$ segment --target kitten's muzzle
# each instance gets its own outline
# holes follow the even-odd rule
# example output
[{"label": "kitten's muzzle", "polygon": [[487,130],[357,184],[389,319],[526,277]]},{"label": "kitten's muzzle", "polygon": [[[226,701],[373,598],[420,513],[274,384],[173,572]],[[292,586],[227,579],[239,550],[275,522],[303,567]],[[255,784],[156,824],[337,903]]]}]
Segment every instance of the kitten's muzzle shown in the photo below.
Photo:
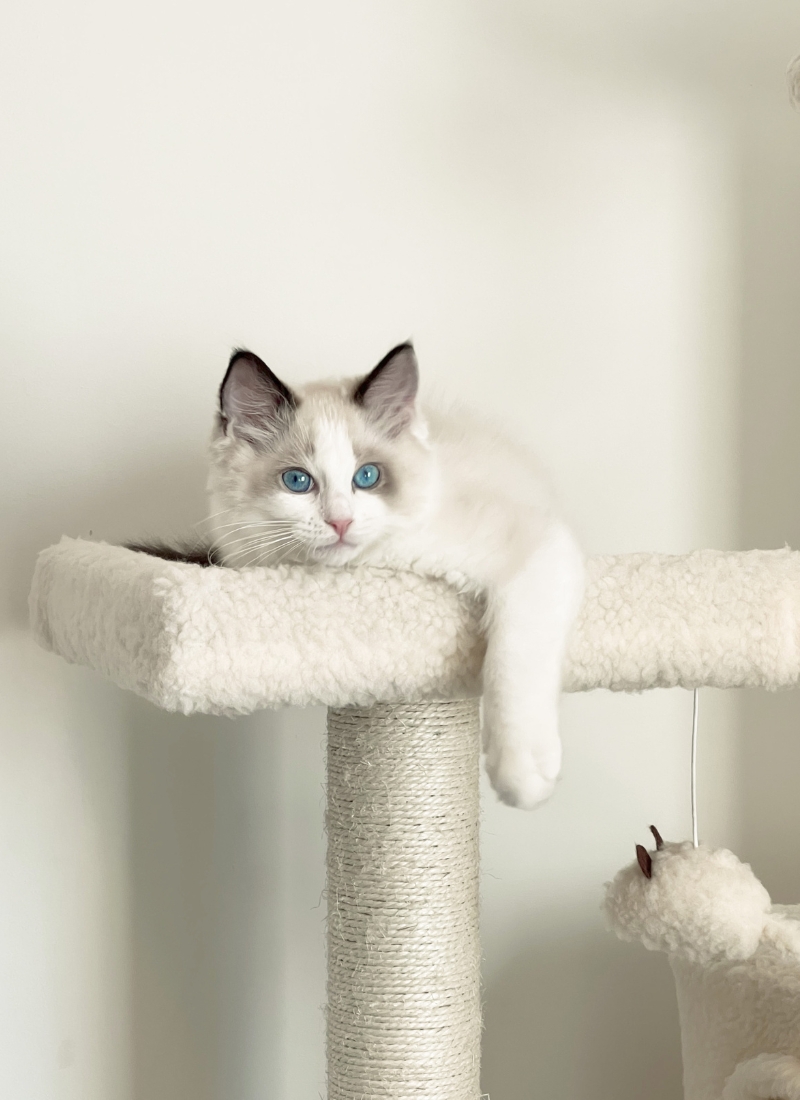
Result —
[{"label": "kitten's muzzle", "polygon": [[336,531],[340,542],[342,542],[347,531],[353,522],[352,519],[334,519],[332,520],[326,520],[326,523]]}]

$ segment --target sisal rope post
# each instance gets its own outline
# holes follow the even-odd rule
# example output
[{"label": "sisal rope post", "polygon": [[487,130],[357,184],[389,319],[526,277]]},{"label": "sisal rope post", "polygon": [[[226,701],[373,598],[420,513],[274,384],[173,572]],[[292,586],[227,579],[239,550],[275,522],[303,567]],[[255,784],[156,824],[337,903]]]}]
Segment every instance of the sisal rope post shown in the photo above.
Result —
[{"label": "sisal rope post", "polygon": [[328,1100],[478,1100],[480,1092],[480,950],[478,925],[479,733],[478,699],[335,709],[328,711],[327,835],[328,963],[327,1048]]}]

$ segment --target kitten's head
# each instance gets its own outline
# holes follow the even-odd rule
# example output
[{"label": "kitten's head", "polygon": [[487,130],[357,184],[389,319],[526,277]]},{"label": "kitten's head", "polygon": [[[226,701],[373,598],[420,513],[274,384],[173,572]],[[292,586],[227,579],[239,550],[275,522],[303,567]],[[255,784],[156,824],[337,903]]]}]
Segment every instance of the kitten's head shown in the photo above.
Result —
[{"label": "kitten's head", "polygon": [[241,566],[290,561],[339,565],[354,560],[377,543],[412,525],[428,509],[434,490],[433,462],[423,423],[416,406],[418,371],[413,347],[407,343],[394,348],[366,377],[289,389],[253,352],[235,351],[220,389],[218,421],[213,440],[210,483],[213,537],[226,564]]}]

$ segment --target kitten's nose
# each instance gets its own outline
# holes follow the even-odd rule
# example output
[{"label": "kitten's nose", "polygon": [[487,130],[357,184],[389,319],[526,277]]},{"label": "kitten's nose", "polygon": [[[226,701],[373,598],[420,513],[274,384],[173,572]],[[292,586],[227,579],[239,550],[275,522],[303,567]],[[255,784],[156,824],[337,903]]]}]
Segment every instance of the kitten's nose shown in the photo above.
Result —
[{"label": "kitten's nose", "polygon": [[334,528],[341,541],[352,522],[352,519],[338,519],[336,520],[327,520],[328,525]]}]

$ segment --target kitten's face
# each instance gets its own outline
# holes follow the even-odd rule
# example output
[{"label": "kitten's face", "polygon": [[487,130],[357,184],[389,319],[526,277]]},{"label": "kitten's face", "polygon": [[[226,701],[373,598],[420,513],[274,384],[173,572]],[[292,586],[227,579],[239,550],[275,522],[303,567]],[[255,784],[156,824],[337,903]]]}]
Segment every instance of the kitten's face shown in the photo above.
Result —
[{"label": "kitten's face", "polygon": [[275,377],[260,359],[248,352],[235,353],[221,388],[219,424],[212,447],[211,494],[212,532],[226,564],[238,566],[272,564],[282,561],[343,565],[358,558],[381,542],[409,527],[428,509],[434,490],[433,461],[415,405],[417,386],[417,361],[409,344],[393,350],[364,380],[314,384],[293,392]]}]

